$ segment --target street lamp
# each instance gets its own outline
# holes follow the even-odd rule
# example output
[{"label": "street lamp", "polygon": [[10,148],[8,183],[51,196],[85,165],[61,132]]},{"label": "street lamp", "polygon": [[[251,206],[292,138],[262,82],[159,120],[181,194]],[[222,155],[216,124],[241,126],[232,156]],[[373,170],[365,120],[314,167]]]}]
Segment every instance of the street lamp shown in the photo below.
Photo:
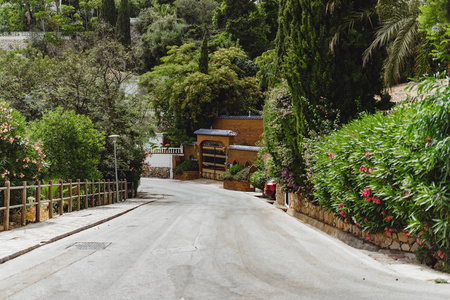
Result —
[{"label": "street lamp", "polygon": [[119,200],[119,196],[118,181],[117,161],[116,152],[116,144],[117,140],[119,137],[119,135],[110,135],[109,138],[111,138],[114,146],[114,154],[115,168],[116,186],[116,201],[118,204]]}]

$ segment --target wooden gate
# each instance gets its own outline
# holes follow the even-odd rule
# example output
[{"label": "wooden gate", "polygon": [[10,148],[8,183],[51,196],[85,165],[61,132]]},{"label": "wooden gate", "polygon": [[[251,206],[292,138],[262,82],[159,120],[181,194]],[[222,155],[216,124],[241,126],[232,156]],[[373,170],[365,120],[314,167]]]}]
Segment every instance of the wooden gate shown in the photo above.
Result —
[{"label": "wooden gate", "polygon": [[212,179],[219,180],[220,178],[219,176],[226,171],[226,155],[225,148],[222,143],[218,142],[207,141],[202,144],[202,177]]}]

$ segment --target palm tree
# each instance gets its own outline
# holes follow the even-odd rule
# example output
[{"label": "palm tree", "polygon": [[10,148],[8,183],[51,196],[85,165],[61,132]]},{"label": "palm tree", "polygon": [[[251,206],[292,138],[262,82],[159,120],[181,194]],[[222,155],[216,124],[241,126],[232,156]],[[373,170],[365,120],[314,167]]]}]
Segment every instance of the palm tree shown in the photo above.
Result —
[{"label": "palm tree", "polygon": [[[414,68],[416,76],[423,74],[429,65],[428,60],[428,45],[425,33],[419,31],[419,25],[417,18],[420,12],[420,7],[425,4],[425,0],[379,0],[373,8],[363,11],[355,11],[338,29],[333,39],[330,43],[330,51],[338,44],[339,36],[339,31],[352,28],[355,23],[359,21],[367,21],[377,15],[380,20],[380,25],[377,29],[373,41],[363,54],[363,59],[364,63],[368,62],[375,50],[386,47],[388,55],[385,64],[385,82],[389,87],[399,82],[404,72],[408,62],[412,59],[415,61]],[[342,0],[333,0],[328,3],[328,9],[332,13],[335,6],[339,5]]]}]

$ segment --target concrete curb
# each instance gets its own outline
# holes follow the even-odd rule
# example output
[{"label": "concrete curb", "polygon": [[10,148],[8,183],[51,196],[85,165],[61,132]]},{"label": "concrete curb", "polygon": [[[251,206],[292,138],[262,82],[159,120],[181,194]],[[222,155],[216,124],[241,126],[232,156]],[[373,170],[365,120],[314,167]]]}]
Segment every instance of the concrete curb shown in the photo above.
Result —
[{"label": "concrete curb", "polygon": [[0,265],[10,260],[18,257],[40,247],[54,242],[64,238],[80,232],[86,230],[104,223],[121,216],[142,206],[153,202],[157,200],[150,200],[152,201],[147,201],[129,209],[104,219],[82,227],[76,229],[57,236],[48,240],[35,245],[29,247],[23,250],[19,251],[7,256],[0,258]]}]

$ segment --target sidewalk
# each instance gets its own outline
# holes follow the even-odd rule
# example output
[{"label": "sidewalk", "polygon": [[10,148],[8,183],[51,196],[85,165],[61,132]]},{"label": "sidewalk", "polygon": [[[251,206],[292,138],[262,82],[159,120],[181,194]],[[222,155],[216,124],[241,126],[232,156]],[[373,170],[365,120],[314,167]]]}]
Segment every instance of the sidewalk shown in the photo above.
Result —
[{"label": "sidewalk", "polygon": [[127,201],[108,205],[91,208],[75,212],[67,213],[39,223],[35,223],[8,231],[4,231],[0,232],[0,264],[28,252],[41,246],[55,241],[103,223],[120,216],[145,204],[155,201],[155,199],[128,199]]}]

